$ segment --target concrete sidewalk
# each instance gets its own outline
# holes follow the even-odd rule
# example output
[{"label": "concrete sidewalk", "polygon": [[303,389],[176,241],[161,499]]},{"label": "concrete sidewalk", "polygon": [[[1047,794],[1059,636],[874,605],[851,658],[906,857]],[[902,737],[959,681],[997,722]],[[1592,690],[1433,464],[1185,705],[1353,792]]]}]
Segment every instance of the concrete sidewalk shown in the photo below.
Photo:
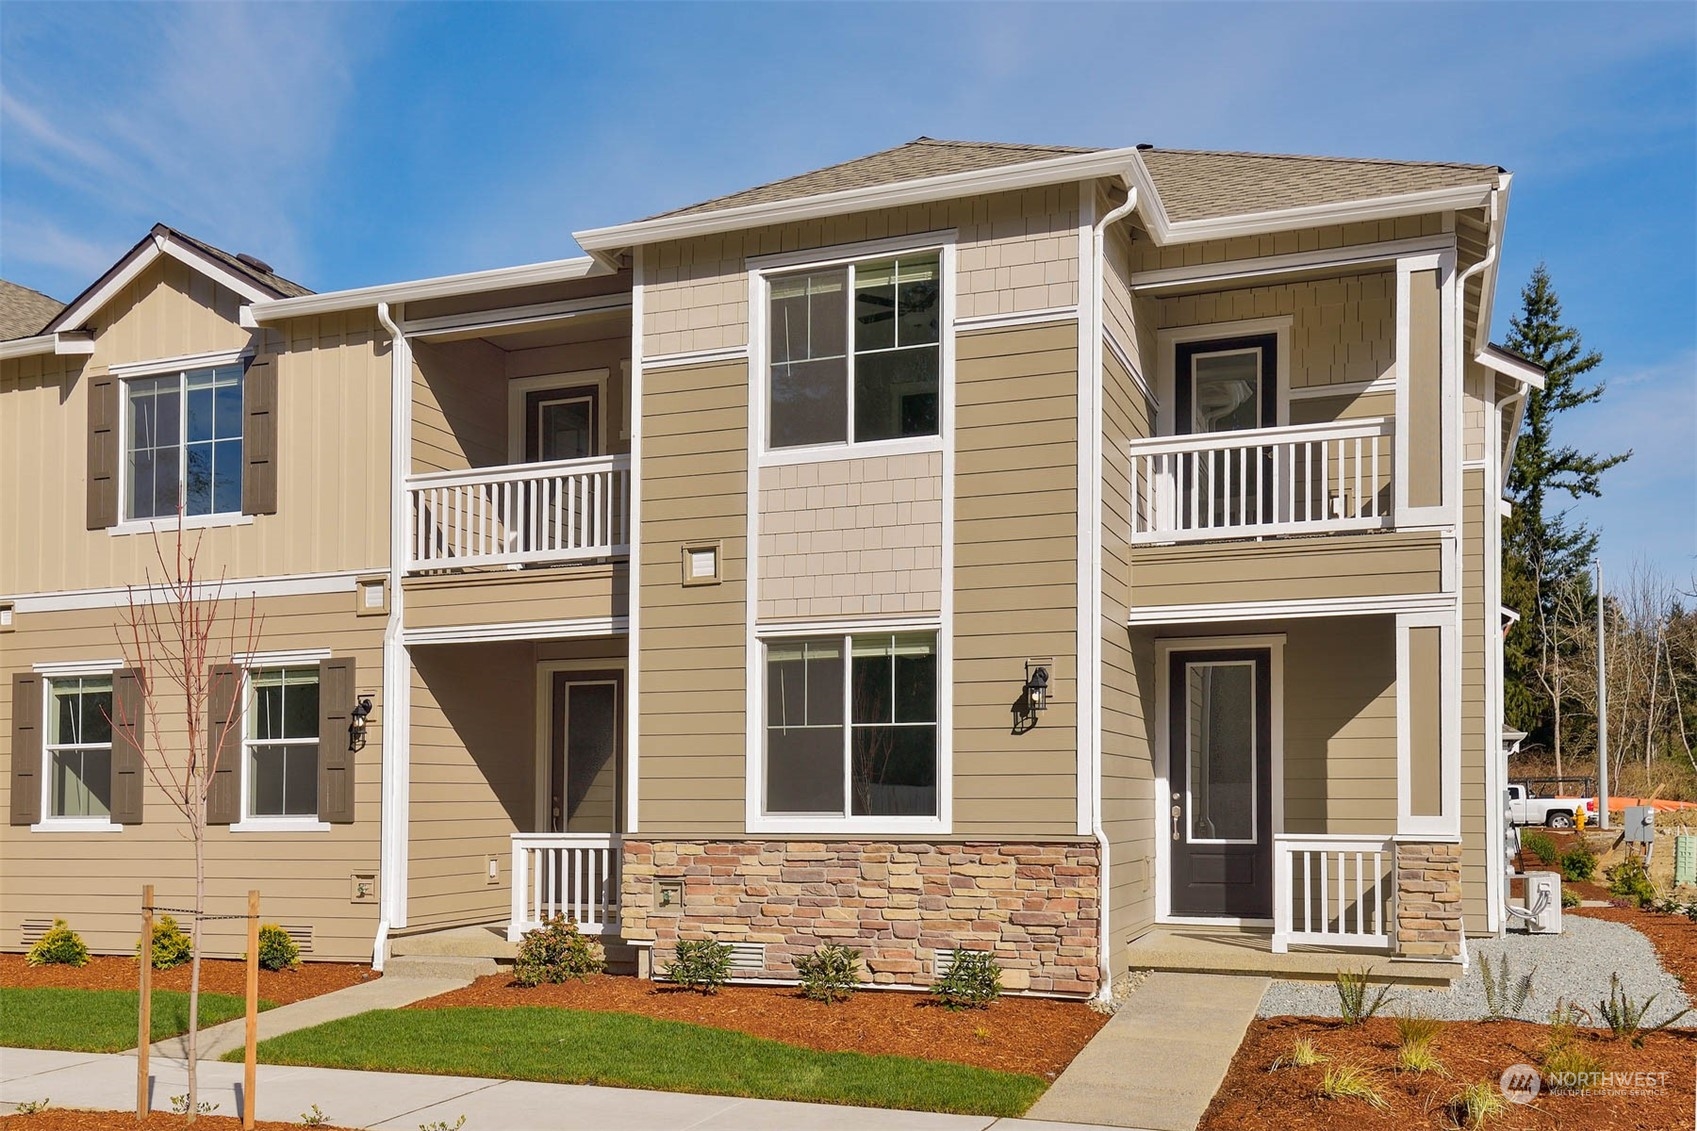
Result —
[{"label": "concrete sidewalk", "polygon": [[1194,1131],[1218,1089],[1270,982],[1268,978],[1159,972],[1152,974],[1070,1064],[1030,1110],[1031,1118],[1069,1124],[1132,1125],[1159,1131]]},{"label": "concrete sidewalk", "polygon": [[[465,1114],[465,1131],[554,1131],[617,1128],[621,1131],[939,1131],[1108,1131],[1066,1123],[926,1113],[557,1084],[259,1065],[256,1113],[258,1119],[296,1122],[316,1104],[334,1125],[386,1131],[415,1131],[421,1125],[443,1120],[449,1127]],[[20,1103],[50,1098],[53,1108],[134,1110],[136,1060],[132,1054],[106,1055],[0,1048],[0,1112],[12,1111]],[[200,1064],[201,1102],[218,1103],[217,1114],[239,1116],[242,1065],[213,1062]],[[186,1061],[156,1056],[151,1062],[153,1108],[169,1111],[169,1098],[186,1090]]]},{"label": "concrete sidewalk", "polygon": [[[470,978],[385,977],[262,1012],[258,1015],[258,1036],[262,1040],[372,1010],[396,1008],[468,985]],[[245,1019],[238,1019],[201,1030],[199,1056],[200,1061],[215,1061],[226,1052],[245,1046]],[[187,1056],[186,1033],[155,1042],[150,1055],[181,1059]]]}]

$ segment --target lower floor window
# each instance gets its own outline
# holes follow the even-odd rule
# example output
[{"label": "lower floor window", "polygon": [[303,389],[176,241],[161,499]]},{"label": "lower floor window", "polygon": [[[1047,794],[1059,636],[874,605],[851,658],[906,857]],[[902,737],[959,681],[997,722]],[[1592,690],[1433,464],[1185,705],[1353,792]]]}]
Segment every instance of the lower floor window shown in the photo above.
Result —
[{"label": "lower floor window", "polygon": [[319,675],[317,665],[306,667],[256,669],[250,672],[251,702],[245,736],[246,817],[316,817],[318,812],[319,703]]},{"label": "lower floor window", "polygon": [[49,731],[47,745],[47,816],[58,818],[102,818],[110,816],[111,793],[113,681],[110,676],[56,678],[48,681]]},{"label": "lower floor window", "polygon": [[771,641],[766,650],[765,812],[775,815],[936,817],[937,813],[938,693],[936,634],[877,634]]}]

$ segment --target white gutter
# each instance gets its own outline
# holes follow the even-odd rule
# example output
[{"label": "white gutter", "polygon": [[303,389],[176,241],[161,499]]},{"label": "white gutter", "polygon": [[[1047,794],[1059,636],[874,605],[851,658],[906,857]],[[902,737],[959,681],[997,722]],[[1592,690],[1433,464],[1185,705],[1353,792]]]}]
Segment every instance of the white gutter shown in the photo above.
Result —
[{"label": "white gutter", "polygon": [[609,273],[591,257],[572,258],[323,293],[293,298],[260,300],[251,304],[252,319],[260,323],[289,318],[367,308],[382,303],[397,305],[407,302],[467,295],[497,290],[574,280]]},{"label": "white gutter", "polygon": [[411,348],[385,300],[376,303],[376,318],[391,338],[390,417],[390,558],[388,576],[390,608],[383,641],[383,729],[380,822],[379,921],[373,947],[373,969],[381,971],[385,965],[390,929],[406,926],[407,844],[410,765],[410,662],[403,638],[404,593],[402,583],[407,552],[405,486],[411,448]]},{"label": "white gutter", "polygon": [[1080,634],[1079,651],[1089,650],[1093,699],[1088,724],[1092,736],[1088,745],[1091,832],[1099,848],[1098,932],[1099,936],[1099,984],[1095,999],[1110,1003],[1113,995],[1113,964],[1110,913],[1110,844],[1102,824],[1102,711],[1101,656],[1102,586],[1102,485],[1106,459],[1101,444],[1104,348],[1103,343],[1104,300],[1103,282],[1106,227],[1136,209],[1140,194],[1130,169],[1125,173],[1129,196],[1121,205],[1107,212],[1093,227],[1091,278],[1094,331],[1089,342],[1089,372],[1092,390],[1095,473],[1088,485],[1093,522],[1088,544],[1092,581],[1086,589],[1090,631]]},{"label": "white gutter", "polygon": [[0,360],[42,355],[53,354],[56,348],[56,335],[46,334],[0,342]]}]

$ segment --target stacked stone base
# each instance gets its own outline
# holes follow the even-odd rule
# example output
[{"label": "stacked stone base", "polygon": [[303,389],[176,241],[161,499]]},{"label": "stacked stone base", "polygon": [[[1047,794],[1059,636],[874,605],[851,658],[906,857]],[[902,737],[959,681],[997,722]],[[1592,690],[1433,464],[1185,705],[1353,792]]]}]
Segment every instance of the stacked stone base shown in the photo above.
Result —
[{"label": "stacked stone base", "polygon": [[[731,943],[765,944],[764,966],[735,970],[738,977],[794,981],[794,959],[827,942],[860,948],[866,981],[883,986],[927,986],[934,980],[939,950],[991,950],[1003,970],[1004,990],[1086,996],[1098,985],[1099,859],[1095,843],[1034,843],[834,841],[625,841],[623,846],[620,931],[625,941],[653,943],[655,966],[664,968],[680,939],[712,938]],[[662,905],[659,887],[682,884],[682,904]]]},{"label": "stacked stone base", "polygon": [[1396,905],[1397,954],[1407,957],[1432,958],[1459,958],[1462,945],[1462,917],[1461,844],[1398,843],[1396,847],[1397,900]]}]

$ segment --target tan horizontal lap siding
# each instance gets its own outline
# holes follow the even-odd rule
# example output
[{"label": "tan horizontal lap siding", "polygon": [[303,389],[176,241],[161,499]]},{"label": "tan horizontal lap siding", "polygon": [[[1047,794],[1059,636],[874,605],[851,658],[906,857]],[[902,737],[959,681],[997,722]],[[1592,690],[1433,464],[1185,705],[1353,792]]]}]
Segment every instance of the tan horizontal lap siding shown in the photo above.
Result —
[{"label": "tan horizontal lap siding", "polygon": [[[1077,426],[1056,427],[1054,420],[1077,418],[1077,327],[1069,322],[1047,327],[960,334],[956,345],[954,655],[954,833],[971,836],[1059,836],[1077,833]],[[1027,658],[1052,658],[1051,704],[1036,726],[1021,736],[1009,733]],[[995,558],[1002,546],[1021,555],[1017,564]]]},{"label": "tan horizontal lap siding", "polygon": [[1428,532],[1397,532],[1258,542],[1206,543],[1133,547],[1131,572],[1133,605],[1139,608],[1164,605],[1262,601],[1436,593],[1441,587],[1439,536]]},{"label": "tan horizontal lap siding", "polygon": [[1462,827],[1465,848],[1462,863],[1464,923],[1469,930],[1483,930],[1487,922],[1486,889],[1490,881],[1497,849],[1487,841],[1486,758],[1499,756],[1500,735],[1489,734],[1496,727],[1487,723],[1485,684],[1489,648],[1501,647],[1498,639],[1485,636],[1485,550],[1483,538],[1486,521],[1495,521],[1484,471],[1468,470],[1462,474],[1463,521],[1462,526],[1461,692],[1462,704],[1461,759]]},{"label": "tan horizontal lap siding", "polygon": [[[642,420],[640,563],[637,591],[640,604],[638,814],[642,835],[739,836],[744,830],[747,486],[749,439],[747,432],[747,365],[739,364],[651,370],[645,373]],[[684,587],[682,583],[682,545],[694,541],[720,541],[722,584]]]},{"label": "tan horizontal lap siding", "polygon": [[22,358],[0,362],[0,595],[100,588],[141,582],[151,566],[156,572],[154,541],[146,534],[86,529],[85,484],[88,468],[88,369],[253,347],[277,353],[277,512],[200,533],[202,573],[238,577],[383,568],[389,559],[383,500],[388,484],[388,344],[366,312],[298,319],[254,335],[236,325],[239,299],[173,260],[163,260],[140,275],[98,314],[95,355],[85,358]]},{"label": "tan horizontal lap siding", "polygon": [[627,563],[541,569],[489,571],[408,579],[404,584],[406,595],[404,615],[408,629],[474,625],[495,625],[542,621],[595,620],[628,615],[629,572]]},{"label": "tan horizontal lap siding", "polygon": [[[335,656],[354,658],[359,692],[376,697],[365,748],[355,755],[356,821],[318,832],[244,833],[221,827],[210,828],[207,841],[208,911],[215,914],[240,913],[250,888],[259,888],[264,920],[313,927],[313,958],[370,961],[378,905],[350,903],[350,875],[378,871],[381,763],[385,710],[381,689],[383,619],[355,616],[352,588],[344,594],[260,599],[261,649],[269,651],[329,648]],[[154,882],[160,906],[187,907],[193,892],[192,851],[184,822],[155,780],[144,782],[144,821],[115,833],[36,833],[26,827],[0,826],[0,948],[17,949],[23,920],[62,917],[98,952],[130,954],[138,931],[140,887]],[[99,609],[30,615],[0,648],[0,734],[11,735],[11,675],[39,663],[105,660],[125,655],[115,630],[126,610]],[[234,958],[246,947],[239,923],[211,922],[204,954]],[[10,791],[10,740],[0,750],[0,790]],[[182,735],[180,706],[161,716],[165,734]],[[241,756],[233,744],[228,757]]]}]

